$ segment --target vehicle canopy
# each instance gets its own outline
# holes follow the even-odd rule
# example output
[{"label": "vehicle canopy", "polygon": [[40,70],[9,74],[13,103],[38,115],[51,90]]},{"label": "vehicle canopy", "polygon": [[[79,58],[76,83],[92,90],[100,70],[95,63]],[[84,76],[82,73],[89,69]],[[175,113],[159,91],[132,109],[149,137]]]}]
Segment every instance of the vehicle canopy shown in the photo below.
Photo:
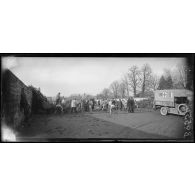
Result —
[{"label": "vehicle canopy", "polygon": [[133,99],[137,102],[146,100],[150,100],[149,99],[148,97],[142,97],[144,98],[138,97],[137,97]]},{"label": "vehicle canopy", "polygon": [[193,92],[189,90],[185,89],[168,89],[166,90],[158,90],[154,91],[154,100],[156,105],[162,105],[166,104],[168,106],[174,106],[175,97],[176,98],[183,97],[192,98],[193,94]]}]

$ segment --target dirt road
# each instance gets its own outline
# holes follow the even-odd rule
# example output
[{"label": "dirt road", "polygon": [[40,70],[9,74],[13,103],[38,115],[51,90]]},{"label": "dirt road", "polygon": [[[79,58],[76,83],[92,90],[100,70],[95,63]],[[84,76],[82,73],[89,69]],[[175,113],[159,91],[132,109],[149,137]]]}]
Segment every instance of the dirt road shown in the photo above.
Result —
[{"label": "dirt road", "polygon": [[20,128],[19,131],[18,140],[22,141],[22,139],[27,138],[93,138],[116,138],[139,139],[174,139],[183,138],[184,129],[183,128],[183,118],[179,116],[161,116],[158,112],[128,113],[120,112],[114,113],[110,116],[109,114],[104,112],[100,113],[96,112],[97,113],[72,114],[68,114],[60,116],[56,115],[37,115],[32,118],[29,125],[26,125]]},{"label": "dirt road", "polygon": [[148,133],[165,136],[167,137],[174,138],[182,138],[183,136],[184,131],[183,122],[183,118],[180,116],[169,115],[165,116],[160,115],[160,113],[156,111],[157,112],[147,112],[139,113],[141,112],[133,113],[126,113],[114,114],[110,116],[106,114],[94,114],[93,116],[113,123],[118,124],[135,129]]}]

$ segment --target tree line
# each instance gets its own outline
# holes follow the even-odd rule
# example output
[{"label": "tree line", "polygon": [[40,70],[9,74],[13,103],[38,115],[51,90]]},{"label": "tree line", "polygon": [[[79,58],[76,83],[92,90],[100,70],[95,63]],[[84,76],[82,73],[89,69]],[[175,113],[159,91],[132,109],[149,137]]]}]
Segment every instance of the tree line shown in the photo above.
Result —
[{"label": "tree line", "polygon": [[187,85],[189,81],[187,76],[189,71],[188,66],[182,65],[184,64],[179,64],[173,69],[164,69],[164,73],[160,76],[156,75],[152,70],[149,64],[145,63],[140,69],[138,66],[134,65],[130,66],[130,67],[127,72],[127,73],[124,74],[120,80],[113,81],[108,88],[104,88],[100,94],[96,94],[98,98],[125,98],[130,96],[130,92],[135,97],[144,97],[153,96],[153,92],[158,89],[158,90],[169,89],[183,89],[187,88]]}]

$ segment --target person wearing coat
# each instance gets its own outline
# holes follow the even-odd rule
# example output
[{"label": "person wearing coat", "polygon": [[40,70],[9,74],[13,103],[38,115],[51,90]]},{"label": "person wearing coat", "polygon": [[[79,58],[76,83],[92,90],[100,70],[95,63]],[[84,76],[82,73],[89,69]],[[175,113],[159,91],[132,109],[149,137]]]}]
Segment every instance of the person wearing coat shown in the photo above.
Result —
[{"label": "person wearing coat", "polygon": [[118,110],[121,110],[122,112],[122,102],[120,98],[118,101]]},{"label": "person wearing coat", "polygon": [[77,111],[76,110],[76,99],[74,99],[76,98],[72,99],[71,104],[71,113],[75,112],[74,113]]},{"label": "person wearing coat", "polygon": [[60,104],[61,97],[60,96],[60,92],[59,92],[56,97],[56,105],[59,104]]},{"label": "person wearing coat", "polygon": [[134,109],[135,105],[134,99],[135,98],[131,97],[130,104],[131,111],[130,112],[134,113]]},{"label": "person wearing coat", "polygon": [[93,100],[90,100],[89,103],[89,111],[92,112],[93,108]]},{"label": "person wearing coat", "polygon": [[112,113],[112,111],[114,107],[115,107],[113,103],[115,102],[112,100],[111,99],[108,103],[110,116]]},{"label": "person wearing coat", "polygon": [[127,107],[128,113],[131,112],[132,108],[131,110],[131,98],[129,97],[127,101]]}]

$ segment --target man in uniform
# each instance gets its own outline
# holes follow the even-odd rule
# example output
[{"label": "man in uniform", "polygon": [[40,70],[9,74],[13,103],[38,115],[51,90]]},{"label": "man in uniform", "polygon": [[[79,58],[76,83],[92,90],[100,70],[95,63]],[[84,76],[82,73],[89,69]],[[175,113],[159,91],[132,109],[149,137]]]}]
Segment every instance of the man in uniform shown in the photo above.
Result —
[{"label": "man in uniform", "polygon": [[134,113],[135,102],[134,101],[133,97],[131,97],[130,102],[130,112]]},{"label": "man in uniform", "polygon": [[60,94],[60,92],[59,92],[56,97],[56,105],[60,104],[61,99]]},{"label": "man in uniform", "polygon": [[131,101],[130,96],[127,101],[127,107],[128,113],[131,112]]}]

